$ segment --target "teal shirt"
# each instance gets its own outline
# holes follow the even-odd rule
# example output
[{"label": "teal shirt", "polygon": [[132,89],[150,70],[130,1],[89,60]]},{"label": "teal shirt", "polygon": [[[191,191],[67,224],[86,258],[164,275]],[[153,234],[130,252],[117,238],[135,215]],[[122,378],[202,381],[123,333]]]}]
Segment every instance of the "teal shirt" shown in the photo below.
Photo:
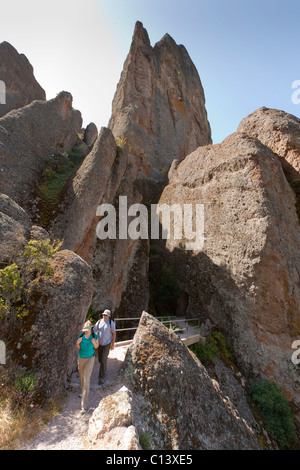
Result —
[{"label": "teal shirt", "polygon": [[[91,357],[94,356],[95,352],[95,349],[92,343],[92,333],[88,339],[87,340],[84,333],[82,340],[80,344],[79,357],[82,358],[86,359]],[[98,335],[94,333],[95,337],[94,339],[96,340],[98,339]],[[80,334],[78,338],[80,338],[81,335]]]}]

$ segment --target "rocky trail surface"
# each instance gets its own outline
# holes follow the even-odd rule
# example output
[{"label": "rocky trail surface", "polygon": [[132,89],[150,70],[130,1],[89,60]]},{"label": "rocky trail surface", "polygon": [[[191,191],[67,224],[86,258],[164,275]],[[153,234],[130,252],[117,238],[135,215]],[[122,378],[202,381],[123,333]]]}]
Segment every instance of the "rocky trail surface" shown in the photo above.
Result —
[{"label": "rocky trail surface", "polygon": [[23,446],[21,450],[79,450],[88,449],[89,445],[87,438],[89,420],[93,412],[103,398],[116,392],[120,386],[116,381],[121,366],[124,360],[128,346],[117,346],[109,353],[106,383],[100,386],[98,384],[98,376],[99,364],[96,358],[91,380],[90,397],[89,403],[90,407],[86,414],[81,414],[80,403],[81,405],[79,376],[77,370],[73,374],[69,386],[67,399],[61,413],[54,417],[36,436],[33,441]]}]

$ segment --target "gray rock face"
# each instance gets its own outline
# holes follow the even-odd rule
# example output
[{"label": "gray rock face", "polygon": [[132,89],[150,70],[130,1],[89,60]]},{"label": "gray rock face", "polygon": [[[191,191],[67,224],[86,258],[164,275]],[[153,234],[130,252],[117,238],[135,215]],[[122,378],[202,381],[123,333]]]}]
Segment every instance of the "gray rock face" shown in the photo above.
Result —
[{"label": "gray rock face", "polygon": [[139,431],[148,434],[152,449],[171,450],[215,450],[260,449],[259,445],[254,432],[250,425],[241,417],[228,398],[223,395],[218,383],[210,378],[205,368],[195,356],[191,353],[174,332],[167,329],[156,319],[144,312],[142,316],[133,342],[128,349],[121,377],[134,396],[132,401],[134,405],[134,420]]},{"label": "gray rock face", "polygon": [[203,249],[186,251],[186,240],[166,240],[166,255],[181,286],[189,298],[188,315],[212,319],[230,338],[243,371],[270,379],[281,385],[288,397],[299,404],[299,370],[291,361],[291,346],[295,337],[300,334],[300,292],[299,281],[300,239],[299,223],[295,207],[295,195],[285,177],[278,157],[258,140],[243,134],[232,134],[220,144],[199,148],[178,165],[174,165],[170,174],[170,182],[161,196],[160,203],[204,204],[204,229],[205,237]]},{"label": "gray rock face", "polygon": [[25,211],[6,195],[0,193],[0,268],[1,268],[12,260],[16,252],[23,247],[30,233],[31,222],[29,217]]},{"label": "gray rock face", "polygon": [[72,96],[66,92],[62,92],[55,98],[49,101],[36,101],[25,107],[11,112],[0,120],[0,186],[2,191],[27,210],[31,203],[32,193],[37,187],[40,180],[42,171],[53,154],[71,150],[77,140],[77,133],[81,128],[82,122],[81,113],[72,109]]},{"label": "gray rock face", "polygon": [[12,110],[26,106],[35,100],[46,101],[46,96],[45,92],[35,79],[33,71],[33,68],[24,54],[19,54],[13,46],[6,42],[2,42],[0,45],[0,80],[4,82],[5,86],[5,103],[0,102],[0,118]]},{"label": "gray rock face", "polygon": [[238,127],[238,132],[247,134],[258,139],[275,153],[279,156],[285,174],[289,182],[300,178],[300,119],[292,115],[279,110],[262,107],[243,119]]},{"label": "gray rock face", "polygon": [[[111,118],[108,126],[116,139],[118,150],[118,158],[111,176],[113,182],[112,189],[108,191],[103,200],[113,204],[118,211],[119,203],[119,196],[126,196],[128,207],[136,203],[152,204],[157,201],[165,181],[168,168],[174,158],[183,159],[187,154],[198,147],[211,142],[211,134],[206,112],[204,95],[199,75],[187,52],[183,46],[178,46],[170,36],[166,35],[155,47],[151,47],[147,32],[141,23],[137,21],[130,48],[113,101]],[[100,310],[107,305],[121,315],[128,315],[133,310],[141,313],[147,306],[149,295],[148,266],[149,240],[120,240],[115,241],[107,240],[97,240],[92,262],[96,288],[94,300],[96,310]],[[119,180],[119,187],[114,182]],[[115,176],[120,175],[121,179]]]},{"label": "gray rock face", "polygon": [[89,422],[88,437],[93,445],[92,450],[105,450],[109,449],[120,450],[142,450],[139,442],[139,438],[134,420],[132,403],[133,397],[130,391],[126,387],[122,387],[117,392],[102,399],[99,405],[94,412]]},{"label": "gray rock face", "polygon": [[85,320],[88,309],[92,299],[93,290],[92,273],[91,268],[76,254],[68,250],[61,250],[56,256],[52,263],[54,273],[53,277],[41,278],[34,295],[34,303],[30,312],[30,317],[32,340],[28,351],[27,366],[36,373],[38,380],[35,393],[42,398],[55,396],[60,393],[66,381],[74,357],[76,340]]},{"label": "gray rock face", "polygon": [[85,159],[70,183],[59,215],[52,224],[51,231],[57,239],[64,239],[64,247],[76,252],[90,264],[95,245],[96,237],[96,227],[99,219],[96,215],[97,206],[102,203],[105,197],[110,199],[109,194],[113,184],[113,174],[116,178],[115,185],[119,186],[119,177],[112,170],[117,157],[117,149],[115,140],[110,130],[106,128],[102,128],[92,150]]},{"label": "gray rock face", "polygon": [[199,146],[211,143],[211,134],[206,112],[204,93],[198,73],[185,48],[177,45],[173,39],[167,34],[152,49],[147,32],[143,27],[142,23],[136,22],[131,48],[126,60],[112,105],[112,115],[108,126],[133,157],[133,162],[138,168],[142,175],[161,180],[174,158],[182,159]]},{"label": "gray rock face", "polygon": [[[78,255],[68,250],[58,251],[54,259],[50,261],[53,269],[53,276],[42,275],[36,278],[34,286],[30,285],[30,291],[26,295],[26,307],[29,311],[25,317],[16,319],[13,313],[9,312],[8,317],[1,318],[0,327],[0,336],[9,346],[10,353],[20,366],[24,366],[36,375],[37,381],[35,392],[37,398],[41,401],[48,397],[52,397],[60,393],[71,370],[74,362],[76,340],[83,324],[92,299],[93,291],[92,271],[89,265]],[[32,225],[31,221],[27,213],[6,195],[0,195],[0,269],[14,262],[19,263],[19,257],[25,245],[32,240],[49,240],[49,234],[40,227]],[[24,281],[24,274],[20,268],[20,274]],[[24,288],[28,289],[29,284],[25,284]],[[25,276],[25,283],[29,280]]]}]

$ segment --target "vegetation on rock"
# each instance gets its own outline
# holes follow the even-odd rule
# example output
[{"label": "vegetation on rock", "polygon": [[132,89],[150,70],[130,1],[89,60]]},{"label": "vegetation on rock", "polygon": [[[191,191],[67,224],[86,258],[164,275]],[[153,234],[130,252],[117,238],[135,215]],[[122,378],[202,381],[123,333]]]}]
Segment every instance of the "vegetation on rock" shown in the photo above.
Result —
[{"label": "vegetation on rock", "polygon": [[69,179],[79,167],[84,159],[78,142],[75,146],[72,151],[61,154],[53,155],[52,160],[43,173],[44,178],[38,190],[39,206],[39,213],[42,226],[47,228],[59,203],[64,188]]},{"label": "vegetation on rock", "polygon": [[205,344],[196,343],[189,346],[189,348],[204,364],[208,363],[213,364],[215,356],[218,356],[226,360],[233,360],[233,349],[231,345],[223,334],[219,331],[215,331],[209,335],[206,339]]},{"label": "vegetation on rock", "polygon": [[252,399],[261,412],[264,419],[267,432],[276,440],[280,448],[283,449],[289,448],[294,442],[296,438],[294,419],[287,399],[280,388],[273,382],[266,380],[262,381],[256,382],[251,382],[250,395]]},{"label": "vegetation on rock", "polygon": [[30,294],[39,277],[43,275],[49,276],[53,275],[53,271],[50,262],[61,247],[61,242],[56,241],[52,243],[48,240],[30,240],[21,252],[16,255],[13,263],[0,270],[0,317],[8,321],[17,318],[22,318],[28,314],[28,303]]}]

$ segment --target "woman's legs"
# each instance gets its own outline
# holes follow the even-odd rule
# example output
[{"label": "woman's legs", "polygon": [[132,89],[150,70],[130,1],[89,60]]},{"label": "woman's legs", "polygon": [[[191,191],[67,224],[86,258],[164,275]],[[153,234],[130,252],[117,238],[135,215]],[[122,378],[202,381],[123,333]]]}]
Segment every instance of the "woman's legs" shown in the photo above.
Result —
[{"label": "woman's legs", "polygon": [[93,369],[95,358],[95,356],[91,356],[93,357],[87,359],[79,358],[78,359],[78,364],[79,374],[82,392],[82,397],[81,406],[82,410],[86,410],[88,406],[89,395],[90,387],[90,379]]}]

